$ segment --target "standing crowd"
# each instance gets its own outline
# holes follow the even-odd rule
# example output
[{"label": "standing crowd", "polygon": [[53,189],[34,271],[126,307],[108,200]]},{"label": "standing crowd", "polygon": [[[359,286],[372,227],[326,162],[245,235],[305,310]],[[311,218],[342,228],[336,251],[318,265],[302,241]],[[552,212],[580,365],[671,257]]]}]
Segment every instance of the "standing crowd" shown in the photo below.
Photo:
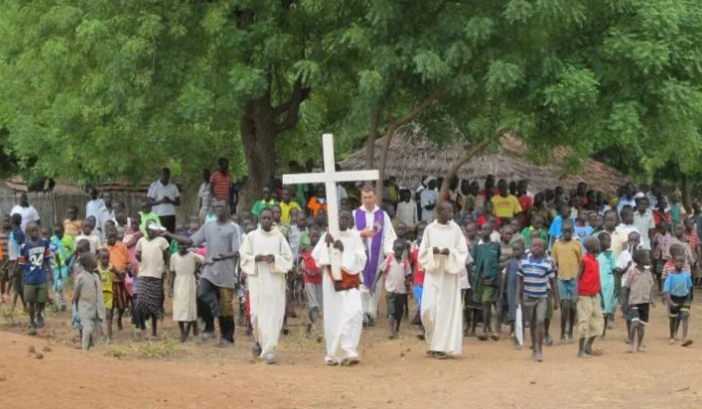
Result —
[{"label": "standing crowd", "polygon": [[[326,192],[323,186],[284,186],[272,180],[250,210],[236,209],[236,191],[227,160],[220,158],[217,172],[204,171],[198,198],[198,212],[179,226],[176,217],[181,195],[166,168],[149,189],[138,213],[129,214],[125,205],[93,189],[82,220],[76,207],[68,210],[65,220],[52,228],[45,227],[24,193],[17,194],[17,205],[5,216],[2,236],[1,301],[15,308],[19,300],[29,316],[29,335],[34,335],[45,326],[44,310],[49,305],[70,314],[79,349],[88,350],[101,338],[111,342],[114,322],[120,332],[125,318],[137,329],[137,337],[157,338],[167,299],[172,302],[172,319],[178,323],[182,343],[192,334],[204,341],[215,338],[215,326],[219,326],[219,347],[233,347],[237,322],[252,339],[252,353],[270,364],[276,363],[279,336],[289,332],[287,321],[306,303],[305,334],[325,344],[327,365],[353,365],[359,362],[358,347],[363,327],[376,326],[384,293],[389,339],[399,338],[402,321],[410,318],[431,357],[442,359],[460,355],[464,336],[497,341],[507,335],[501,330],[505,324],[517,350],[522,348],[525,329],[530,331],[532,358],[543,360],[543,345],[552,346],[551,323],[554,310],[561,309],[560,344],[578,343],[578,356],[585,359],[600,353],[593,344],[615,325],[618,307],[627,325],[629,352],[642,351],[652,303],[661,298],[670,321],[670,343],[689,346],[689,318],[694,286],[700,286],[698,229],[702,229],[702,212],[696,203],[693,215],[686,215],[676,194],[667,199],[656,183],[638,190],[629,183],[614,198],[588,189],[584,182],[568,193],[562,187],[531,194],[526,180],[511,183],[488,176],[482,186],[476,181],[452,181],[449,192],[440,198],[441,181],[427,176],[416,189],[400,188],[393,179],[384,182],[384,196],[378,205],[373,186],[352,184],[338,185],[336,192]],[[340,205],[338,238],[327,231],[327,193],[336,194]],[[72,288],[72,298],[66,299],[66,290]]]}]

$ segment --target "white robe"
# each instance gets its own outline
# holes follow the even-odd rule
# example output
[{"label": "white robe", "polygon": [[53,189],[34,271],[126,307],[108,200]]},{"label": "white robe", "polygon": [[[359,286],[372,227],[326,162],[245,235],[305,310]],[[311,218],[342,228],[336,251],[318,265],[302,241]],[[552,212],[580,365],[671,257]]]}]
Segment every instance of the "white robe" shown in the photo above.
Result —
[{"label": "white robe", "polygon": [[[326,360],[332,362],[339,363],[348,358],[358,358],[357,350],[362,331],[363,315],[361,296],[359,289],[353,289],[337,292],[334,288],[333,280],[325,270],[323,274],[323,294],[324,324],[326,351]],[[340,257],[340,265],[342,270],[349,274],[361,274],[366,262],[365,248],[359,233],[350,229],[341,233],[339,238],[345,247]],[[326,232],[319,241],[312,254],[318,266],[326,266],[330,265],[335,252],[330,250],[325,242]]]},{"label": "white robe", "polygon": [[[277,228],[273,228],[269,233],[259,229],[248,234],[239,251],[242,271],[247,274],[247,281],[250,298],[250,312],[253,331],[255,341],[259,343],[262,349],[261,357],[275,353],[283,323],[285,311],[286,274],[292,269],[293,261],[292,251],[287,241]],[[269,255],[271,253],[275,258],[275,263],[255,262],[256,255]]]},{"label": "white robe", "polygon": [[[419,262],[425,269],[425,278],[421,306],[421,320],[425,330],[425,336],[430,351],[443,352],[452,355],[460,355],[462,351],[462,319],[460,275],[464,268],[468,253],[466,241],[459,226],[453,220],[446,225],[442,225],[438,221],[434,221],[425,230],[419,251]],[[448,256],[432,254],[434,246],[440,249],[448,248],[450,252]]]},{"label": "white robe", "polygon": [[[377,313],[380,295],[382,292],[382,281],[378,280],[372,294],[368,288],[374,283],[363,283],[361,286],[361,292],[363,312],[375,320],[377,317]],[[376,267],[376,275],[381,263],[387,258],[387,256],[393,253],[393,244],[397,237],[395,233],[390,219],[387,213],[383,212],[384,217],[382,233],[382,242],[380,248],[381,253],[378,258],[378,264]],[[365,215],[366,223],[366,227],[372,227],[374,224],[374,214],[379,209],[377,206],[369,213],[364,207],[360,207],[353,212],[355,222],[356,212],[363,211]],[[372,237],[365,239],[361,237],[361,239],[367,249],[372,249]],[[368,262],[370,262],[371,256],[368,252]],[[354,230],[359,231],[356,226]]]}]

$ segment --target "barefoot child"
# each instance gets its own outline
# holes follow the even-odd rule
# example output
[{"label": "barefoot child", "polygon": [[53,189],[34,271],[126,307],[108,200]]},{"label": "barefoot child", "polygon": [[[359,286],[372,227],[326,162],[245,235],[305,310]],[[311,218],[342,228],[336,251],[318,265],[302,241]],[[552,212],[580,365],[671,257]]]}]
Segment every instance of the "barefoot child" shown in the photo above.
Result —
[{"label": "barefoot child", "polygon": [[607,329],[613,328],[614,318],[618,298],[615,289],[615,284],[616,280],[615,273],[616,262],[611,247],[611,237],[609,233],[603,231],[598,234],[598,238],[600,242],[600,247],[601,251],[597,258],[600,270],[600,280],[602,300],[605,323],[602,335],[603,339]]},{"label": "barefoot child", "polygon": [[131,297],[127,290],[125,282],[130,270],[130,253],[126,245],[118,240],[118,232],[116,228],[106,228],[106,239],[105,248],[109,253],[109,263],[112,267],[111,271],[112,277],[111,276],[113,301],[108,324],[111,326],[111,317],[115,315],[112,311],[117,310],[117,326],[120,331],[123,329],[122,322],[122,317],[125,310],[129,307]]},{"label": "barefoot child", "polygon": [[140,263],[138,282],[138,297],[134,307],[138,313],[138,326],[140,337],[146,329],[146,320],[150,318],[152,322],[152,339],[157,339],[157,328],[158,316],[161,311],[163,296],[163,284],[162,280],[165,266],[169,256],[168,252],[169,244],[161,235],[165,229],[152,221],[148,221],[146,228],[149,235],[141,238],[138,243],[136,256]]},{"label": "barefoot child", "polygon": [[502,282],[502,288],[501,293],[506,296],[508,308],[508,321],[510,325],[510,333],[514,338],[515,349],[521,349],[521,345],[519,345],[515,332],[516,315],[517,297],[522,298],[517,292],[518,273],[521,266],[521,261],[524,255],[524,242],[520,241],[512,244],[512,259],[507,262],[505,266],[504,279]]},{"label": "barefoot child", "polygon": [[555,263],[546,253],[546,243],[538,238],[532,238],[532,251],[522,259],[521,267],[518,272],[519,277],[517,291],[522,297],[516,298],[517,306],[522,305],[523,296],[523,303],[526,308],[526,316],[530,323],[530,330],[532,345],[532,359],[538,362],[543,362],[543,343],[545,335],[545,321],[548,299],[548,285],[553,289],[553,308],[558,310],[559,300],[558,288],[555,281],[556,273]]},{"label": "barefoot child", "polygon": [[[560,341],[561,345],[569,344],[573,342],[573,330],[575,322],[577,297],[578,293],[577,286],[577,277],[582,259],[582,247],[580,241],[572,239],[574,230],[572,222],[567,219],[562,224],[562,237],[554,243],[552,251],[552,256],[558,270],[557,282],[561,301],[561,334]],[[547,339],[547,346],[550,341]]]},{"label": "barefoot child", "polygon": [[686,347],[692,344],[693,340],[687,339],[689,320],[689,312],[692,293],[692,283],[690,271],[685,269],[686,263],[685,256],[680,252],[674,257],[675,269],[669,273],[665,279],[663,288],[664,298],[668,306],[669,312],[670,335],[669,344],[674,345],[677,338],[677,332],[680,322],[682,322],[683,330],[682,346]]},{"label": "barefoot child", "polygon": [[73,303],[79,315],[82,327],[80,348],[85,352],[94,344],[96,331],[99,329],[101,320],[105,318],[105,312],[103,305],[100,288],[100,280],[99,275],[93,273],[97,267],[96,257],[91,251],[82,252],[79,258],[80,272],[75,280]]},{"label": "barefoot child", "polygon": [[498,267],[500,256],[500,244],[491,240],[492,228],[490,223],[485,223],[481,228],[481,237],[480,241],[474,244],[471,251],[471,255],[474,262],[474,271],[473,271],[475,288],[473,296],[475,301],[482,305],[483,334],[478,337],[482,342],[491,337],[494,341],[499,339],[498,335],[492,333],[491,320],[491,315],[492,305],[496,299],[496,295],[499,283],[498,271]]},{"label": "barefoot child", "polygon": [[376,283],[384,276],[385,280],[386,300],[388,312],[390,339],[397,339],[399,334],[400,324],[402,318],[404,314],[404,308],[408,290],[408,280],[412,273],[410,263],[403,255],[406,249],[406,243],[404,239],[398,237],[393,244],[393,254],[386,259],[381,265],[379,271],[372,288],[376,288]]},{"label": "barefoot child", "polygon": [[64,296],[64,287],[69,275],[68,261],[75,251],[75,243],[73,237],[64,233],[64,226],[61,224],[57,224],[54,229],[54,235],[51,237],[50,248],[52,254],[53,270],[53,290],[56,294],[57,302],[61,312],[66,310],[66,302]]},{"label": "barefoot child", "polygon": [[417,306],[417,311],[414,319],[412,323],[420,326],[420,332],[417,337],[421,340],[424,340],[424,328],[421,322],[421,302],[423,291],[423,287],[425,275],[425,271],[419,262],[419,250],[422,238],[427,225],[426,222],[422,221],[417,224],[416,228],[417,238],[411,245],[410,258],[413,269],[413,292]]},{"label": "barefoot child", "polygon": [[19,263],[23,266],[24,276],[24,299],[28,305],[28,310],[30,318],[30,324],[29,335],[36,335],[38,328],[43,328],[45,323],[42,315],[45,305],[48,301],[47,282],[47,272],[50,272],[51,254],[49,248],[49,242],[41,238],[39,234],[40,229],[36,222],[30,222],[26,229],[27,239],[25,244],[21,251],[21,255]]},{"label": "barefoot child", "polygon": [[322,269],[315,262],[312,256],[312,251],[319,241],[321,235],[318,228],[314,227],[309,230],[310,246],[302,249],[299,256],[301,260],[300,265],[303,272],[304,286],[304,290],[308,304],[308,312],[309,322],[306,327],[306,334],[309,339],[312,335],[313,329],[316,330],[316,325],[319,319],[321,310],[323,306]]},{"label": "barefoot child", "polygon": [[178,253],[172,255],[170,259],[170,296],[173,301],[173,320],[178,322],[180,333],[180,342],[185,342],[192,328],[196,337],[198,335],[197,314],[197,282],[195,273],[198,268],[203,262],[202,257],[190,252],[188,243],[179,243],[179,248]]},{"label": "barefoot child", "polygon": [[[19,263],[21,253],[26,241],[24,232],[21,228],[22,218],[21,214],[15,213],[10,218],[10,229],[8,241],[9,251],[9,259],[6,268],[8,271],[8,284],[5,290],[5,295],[8,300],[12,293],[12,312],[15,308],[17,303],[18,295],[21,299],[23,310],[27,311],[26,303],[24,297],[24,275],[22,267]],[[11,292],[14,288],[14,293]]]},{"label": "barefoot child", "polygon": [[633,258],[635,265],[629,269],[626,278],[625,290],[626,294],[624,308],[630,312],[632,317],[631,332],[628,351],[630,353],[634,353],[634,342],[636,337],[636,350],[639,352],[644,352],[643,345],[643,340],[645,333],[645,328],[649,319],[649,312],[650,306],[654,304],[653,294],[655,283],[651,270],[649,251],[642,249],[638,249],[634,251]]},{"label": "barefoot child", "polygon": [[100,277],[101,289],[103,297],[103,303],[105,311],[105,319],[107,326],[107,339],[112,342],[113,336],[112,324],[113,312],[114,298],[112,277],[114,268],[110,263],[110,254],[108,250],[102,247],[97,254],[97,259],[98,263],[97,267],[97,271]]},{"label": "barefoot child", "polygon": [[579,328],[579,347],[578,358],[588,358],[594,355],[592,347],[596,337],[601,335],[603,331],[604,321],[600,301],[600,292],[601,292],[599,264],[597,260],[597,256],[600,251],[600,244],[599,240],[593,237],[586,237],[585,242],[586,254],[584,255],[580,264],[578,276],[578,289],[577,312]]}]

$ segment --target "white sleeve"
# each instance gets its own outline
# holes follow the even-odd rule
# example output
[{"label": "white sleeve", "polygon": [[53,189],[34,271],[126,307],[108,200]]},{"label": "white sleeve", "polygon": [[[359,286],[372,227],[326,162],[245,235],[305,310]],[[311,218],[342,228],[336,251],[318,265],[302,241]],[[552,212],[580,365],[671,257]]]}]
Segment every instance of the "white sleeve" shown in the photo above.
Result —
[{"label": "white sleeve", "polygon": [[393,244],[397,237],[394,231],[392,223],[388,215],[383,211],[384,218],[383,227],[383,236],[382,240],[384,255],[393,254]]}]

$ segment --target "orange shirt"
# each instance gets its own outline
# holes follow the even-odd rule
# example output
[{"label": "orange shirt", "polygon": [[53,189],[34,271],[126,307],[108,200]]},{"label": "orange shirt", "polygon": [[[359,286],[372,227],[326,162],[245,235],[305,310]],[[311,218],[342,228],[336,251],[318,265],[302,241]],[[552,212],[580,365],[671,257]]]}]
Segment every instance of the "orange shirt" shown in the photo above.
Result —
[{"label": "orange shirt", "polygon": [[[129,250],[127,248],[122,242],[116,242],[114,246],[105,245],[105,248],[109,251],[110,257],[110,265],[114,267],[117,271],[122,272],[127,266],[129,264],[130,258]],[[114,280],[114,274],[113,276],[113,282]]]},{"label": "orange shirt", "polygon": [[65,219],[63,223],[64,229],[64,233],[74,238],[78,236],[81,232],[82,223],[80,219],[73,220]]},{"label": "orange shirt", "polygon": [[310,200],[307,206],[307,208],[311,211],[313,216],[316,217],[319,211],[320,210],[324,210],[326,213],[327,209],[327,205],[326,200],[323,204],[318,201],[316,196],[313,196]]},{"label": "orange shirt", "polygon": [[216,171],[211,175],[210,182],[212,186],[213,193],[215,198],[222,199],[228,199],[230,194],[230,186],[232,185],[233,179],[229,173],[225,174],[220,171]]}]

